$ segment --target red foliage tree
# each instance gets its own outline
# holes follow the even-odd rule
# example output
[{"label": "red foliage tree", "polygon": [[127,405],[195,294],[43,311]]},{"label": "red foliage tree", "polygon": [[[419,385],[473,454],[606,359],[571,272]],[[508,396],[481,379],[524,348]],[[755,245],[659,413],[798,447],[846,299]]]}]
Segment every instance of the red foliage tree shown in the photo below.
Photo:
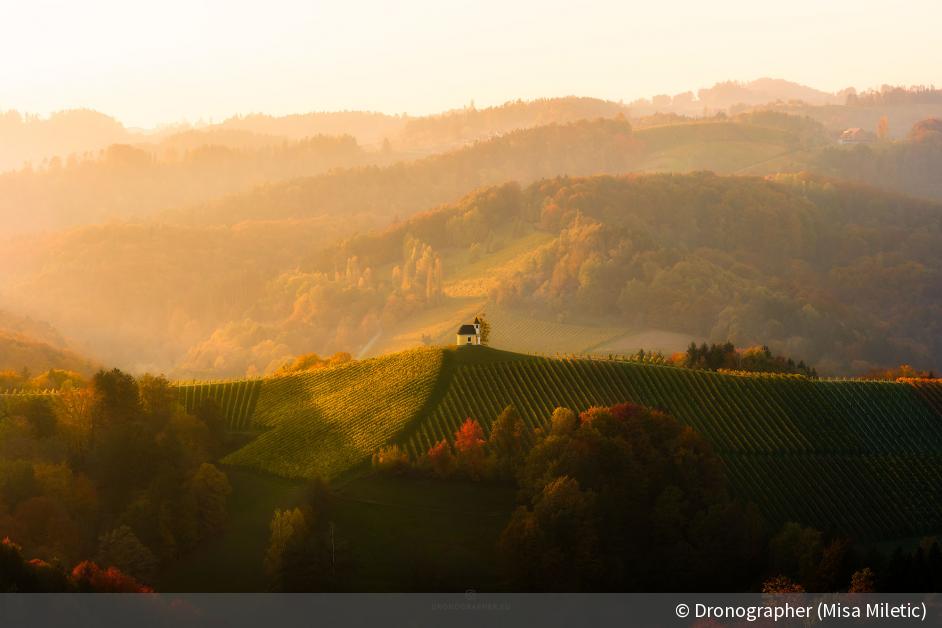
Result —
[{"label": "red foliage tree", "polygon": [[455,434],[455,447],[458,453],[458,463],[469,475],[473,479],[479,479],[483,472],[485,457],[485,441],[483,429],[477,421],[468,417]]},{"label": "red foliage tree", "polygon": [[455,435],[455,447],[459,453],[463,453],[476,450],[483,447],[485,442],[483,429],[477,421],[469,417],[460,427]]},{"label": "red foliage tree", "polygon": [[144,586],[132,577],[113,566],[103,570],[95,563],[91,561],[82,561],[73,570],[71,576],[76,587],[81,591],[107,593],[145,593],[154,592],[151,588]]}]

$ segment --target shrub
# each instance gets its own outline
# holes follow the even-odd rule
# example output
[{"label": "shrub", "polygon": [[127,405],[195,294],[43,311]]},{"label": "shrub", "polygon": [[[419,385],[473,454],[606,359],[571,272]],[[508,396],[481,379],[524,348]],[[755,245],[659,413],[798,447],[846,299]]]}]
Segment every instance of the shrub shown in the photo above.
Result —
[{"label": "shrub", "polygon": [[372,466],[382,471],[400,474],[409,469],[410,463],[408,453],[398,445],[394,444],[382,448],[372,456]]}]

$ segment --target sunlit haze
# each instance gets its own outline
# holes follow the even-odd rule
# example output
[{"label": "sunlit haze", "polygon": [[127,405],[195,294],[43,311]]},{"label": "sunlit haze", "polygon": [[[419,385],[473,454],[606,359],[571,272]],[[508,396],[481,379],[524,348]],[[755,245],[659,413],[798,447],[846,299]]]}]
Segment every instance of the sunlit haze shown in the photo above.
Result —
[{"label": "sunlit haze", "polygon": [[861,618],[868,625],[942,617],[931,596],[942,593],[942,118],[941,0],[385,0],[0,0],[0,627],[35,628],[138,624],[287,626],[298,617],[351,626],[572,625],[687,625]]},{"label": "sunlit haze", "polygon": [[179,0],[151,3],[100,0],[95,2],[6,2],[0,27],[0,108],[43,114],[67,108],[89,107],[113,115],[129,126],[147,127],[175,121],[219,120],[234,114],[261,111],[278,114],[318,110],[358,109],[421,114],[464,106],[473,100],[480,107],[513,99],[574,94],[619,100],[692,90],[724,80],[750,80],[764,75],[787,79],[832,92],[845,87],[942,83],[936,30],[942,16],[942,3],[926,0],[890,4],[858,1],[728,2],[448,2],[238,2]]}]

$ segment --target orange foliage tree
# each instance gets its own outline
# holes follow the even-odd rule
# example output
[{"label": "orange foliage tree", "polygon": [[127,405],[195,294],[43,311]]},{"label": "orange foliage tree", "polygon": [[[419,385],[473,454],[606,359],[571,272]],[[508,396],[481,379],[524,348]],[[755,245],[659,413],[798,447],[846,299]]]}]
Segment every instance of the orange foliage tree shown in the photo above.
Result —
[{"label": "orange foliage tree", "polygon": [[154,592],[151,588],[144,586],[132,577],[113,566],[103,569],[93,562],[89,561],[83,561],[74,568],[71,575],[72,580],[79,591],[88,592],[113,593],[141,593]]},{"label": "orange foliage tree", "polygon": [[446,439],[442,439],[428,450],[427,455],[428,461],[433,473],[440,478],[444,478],[448,477],[453,473],[455,465],[455,457]]},{"label": "orange foliage tree", "polygon": [[480,479],[483,473],[485,458],[485,441],[483,429],[477,421],[469,417],[460,427],[455,434],[455,448],[457,452],[457,459],[459,466],[473,479]]}]

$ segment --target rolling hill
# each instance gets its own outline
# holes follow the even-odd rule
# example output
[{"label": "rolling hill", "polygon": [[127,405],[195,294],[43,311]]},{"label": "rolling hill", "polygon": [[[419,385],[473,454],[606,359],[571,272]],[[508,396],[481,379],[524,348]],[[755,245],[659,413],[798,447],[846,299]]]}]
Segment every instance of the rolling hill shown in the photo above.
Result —
[{"label": "rolling hill", "polygon": [[131,135],[120,122],[104,114],[89,109],[76,109],[57,112],[45,118],[10,110],[0,113],[0,137],[4,137],[0,149],[0,172],[21,167],[26,162],[38,162],[45,158],[97,150],[113,143],[127,141]]},{"label": "rolling hill", "polygon": [[624,118],[596,118],[510,131],[451,151],[384,167],[350,168],[263,186],[247,193],[165,213],[166,220],[233,224],[241,220],[296,218],[318,214],[332,214],[368,211],[385,218],[400,217],[449,201],[482,186],[515,181],[525,184],[541,178],[565,174],[574,176],[608,173],[710,170],[720,173],[733,173],[827,140],[822,128],[805,119],[773,113],[753,113],[730,119],[709,119],[636,129]]},{"label": "rolling hill", "polygon": [[[77,343],[112,364],[206,378],[265,372],[291,354],[344,351],[363,356],[408,348],[446,336],[452,323],[477,308],[499,306],[519,319],[589,327],[587,342],[563,342],[544,351],[626,351],[614,337],[666,332],[740,345],[767,343],[777,352],[800,357],[828,373],[854,373],[902,362],[933,369],[938,351],[938,207],[870,188],[812,176],[716,177],[700,173],[580,179],[559,174],[710,168],[727,173],[760,173],[792,160],[799,166],[822,154],[820,126],[805,120],[765,111],[735,117],[635,129],[621,119],[602,119],[516,131],[446,154],[386,167],[356,168],[280,183],[163,216],[167,223],[109,223],[13,241],[0,248],[0,289],[26,311],[49,320]],[[433,248],[443,266],[441,299],[405,294],[391,280],[411,237]],[[898,153],[925,166],[907,171],[922,174],[902,186],[926,190],[934,161],[919,161],[936,142],[926,141]],[[834,171],[856,179],[874,171],[893,172],[880,160],[860,169],[853,159]],[[532,351],[541,346],[514,336],[502,348]],[[339,277],[353,258],[369,278]],[[480,188],[510,178],[522,184]],[[370,235],[367,230],[392,220],[387,229]],[[573,338],[571,327],[552,337]],[[154,277],[143,290],[139,277]]]},{"label": "rolling hill", "polygon": [[[439,252],[444,270],[443,295],[434,305],[444,320],[459,321],[475,306],[498,316],[494,345],[505,349],[544,352],[633,352],[639,348],[677,351],[694,338],[747,346],[760,342],[783,354],[797,356],[831,374],[862,373],[875,364],[907,362],[931,370],[940,352],[933,313],[939,302],[936,280],[942,261],[938,255],[940,205],[843,182],[806,175],[765,177],[720,177],[707,173],[551,179],[521,189],[510,185],[486,189],[382,231],[351,238],[311,263],[322,273],[356,259],[360,268],[372,268],[374,277],[399,264],[404,247],[417,240]],[[440,342],[448,332],[412,312],[394,317],[396,335]],[[680,333],[688,338],[680,347],[660,336],[650,345],[650,332]],[[375,351],[404,348],[399,344],[374,346]]]},{"label": "rolling hill", "polygon": [[172,136],[160,144],[114,144],[81,158],[53,159],[42,166],[0,174],[0,227],[5,235],[52,230],[116,220],[142,220],[160,210],[206,202],[223,196],[249,191],[258,185],[326,172],[332,168],[372,164],[382,159],[378,153],[367,153],[349,136],[314,136],[297,141],[221,132],[194,132]]},{"label": "rolling hill", "polygon": [[9,370],[20,372],[25,370],[33,374],[38,374],[53,369],[59,369],[77,372],[87,376],[95,369],[94,362],[68,349],[22,334],[0,329],[0,371]]},{"label": "rolling hill", "polygon": [[444,354],[439,350],[427,349],[394,354],[388,357],[352,363],[341,367],[271,378],[263,381],[251,420],[252,425],[266,430],[257,438],[225,459],[228,463],[256,468],[287,477],[337,477],[367,459],[381,446],[394,439],[421,413],[438,385]]},{"label": "rolling hill", "polygon": [[[480,420],[486,431],[503,407],[513,403],[532,430],[545,425],[554,407],[562,405],[578,410],[625,401],[663,408],[705,435],[723,459],[733,486],[740,495],[757,503],[769,519],[778,523],[791,520],[873,541],[942,530],[942,415],[939,404],[942,382],[812,381],[799,376],[733,375],[610,360],[552,359],[474,347],[455,349],[429,348],[367,360],[333,368],[261,380],[256,406],[249,421],[262,435],[228,457],[226,462],[292,477],[324,476],[334,479],[355,474],[381,445],[397,442],[416,456],[442,438],[450,439],[466,416]],[[235,389],[232,384],[218,384],[208,392],[224,401]],[[232,417],[243,425],[245,416]]]},{"label": "rolling hill", "polygon": [[59,369],[78,372],[83,375],[89,375],[96,367],[94,362],[71,349],[58,331],[47,323],[0,309],[0,371],[14,371],[19,374],[30,373],[35,376],[51,369]]},{"label": "rolling hill", "polygon": [[[297,267],[308,271],[321,257],[319,251],[352,234],[457,199],[481,186],[515,179],[525,182],[561,174],[615,173],[645,167],[647,156],[662,164],[683,162],[687,167],[739,168],[799,142],[800,133],[776,129],[769,121],[708,123],[633,131],[629,123],[612,118],[516,131],[446,154],[386,167],[355,168],[263,186],[246,193],[163,215],[160,222],[112,222],[11,241],[0,247],[0,288],[27,311],[47,318],[83,346],[90,346],[108,362],[166,371],[176,368],[205,376],[244,374],[249,360],[225,360],[199,359],[200,344],[241,325],[248,318],[261,322],[277,321],[284,313],[268,311],[278,276]],[[279,355],[253,361],[259,371],[284,356]],[[160,278],[143,291],[137,278],[143,276]],[[362,345],[377,332],[373,328],[354,340]],[[318,263],[317,271],[334,272],[332,260],[325,268]],[[72,278],[77,275],[88,279],[81,289]],[[339,349],[358,352],[357,345],[351,342]],[[327,351],[319,339],[311,348]],[[288,354],[303,351],[289,343]],[[734,155],[723,150],[735,144]],[[702,150],[705,142],[716,150]],[[161,169],[148,165],[143,172]],[[312,338],[307,331],[297,337]]]}]

